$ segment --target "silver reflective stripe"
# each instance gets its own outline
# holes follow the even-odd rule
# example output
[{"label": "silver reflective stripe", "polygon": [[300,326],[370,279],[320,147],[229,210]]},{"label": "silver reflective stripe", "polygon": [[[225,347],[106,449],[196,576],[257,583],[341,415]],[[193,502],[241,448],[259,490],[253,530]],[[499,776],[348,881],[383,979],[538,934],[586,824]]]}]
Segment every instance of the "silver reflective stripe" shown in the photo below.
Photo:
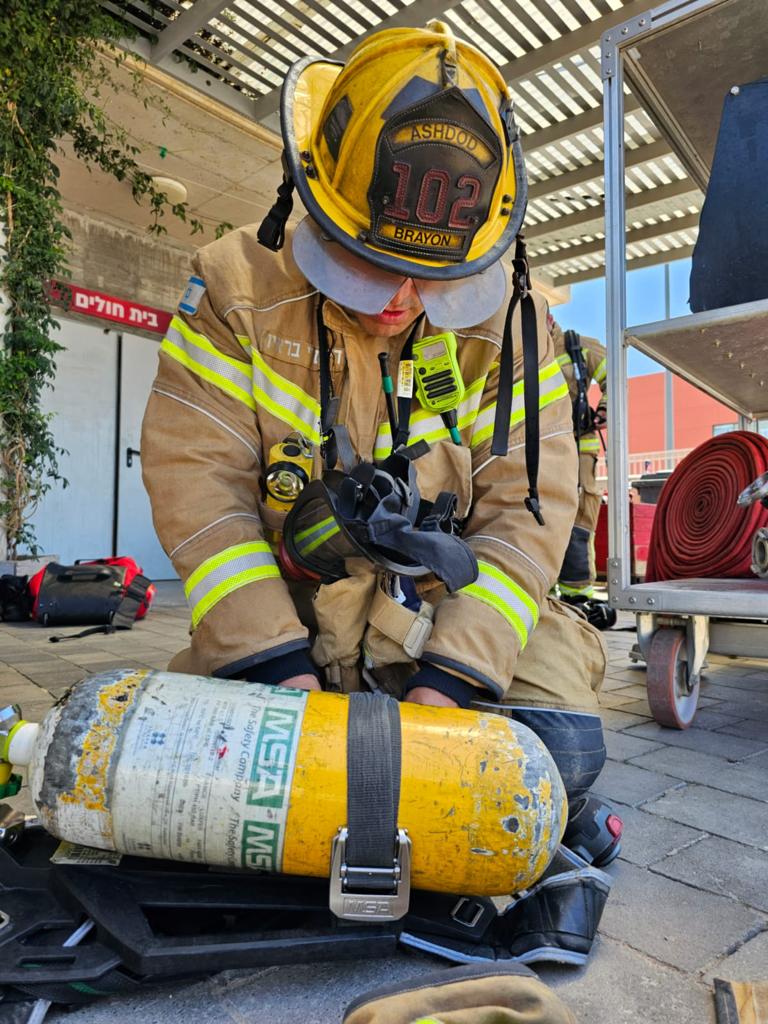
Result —
[{"label": "silver reflective stripe", "polygon": [[189,366],[189,361],[210,372],[201,374],[206,379],[221,386],[231,394],[231,389],[225,386],[229,383],[250,398],[252,379],[247,364],[239,364],[245,368],[239,370],[237,361],[216,353],[215,347],[202,335],[195,333],[184,324],[182,329],[174,325],[179,322],[175,320],[168,326],[162,348],[170,355],[175,355],[171,349],[175,349],[185,357],[181,361],[195,372],[196,366]]},{"label": "silver reflective stripe", "polygon": [[248,583],[279,576],[279,570],[267,543],[262,541],[256,541],[233,546],[208,559],[192,573],[185,586],[185,592],[191,609],[193,622],[195,626],[212,607],[234,590]]},{"label": "silver reflective stripe", "polygon": [[253,384],[253,394],[257,403],[272,415],[297,429],[316,445],[321,441],[319,429],[320,413],[320,403],[305,392],[296,384],[276,372],[264,359],[260,353],[252,348]]},{"label": "silver reflective stripe", "polygon": [[478,559],[479,575],[475,582],[463,588],[460,592],[492,607],[503,616],[516,633],[523,649],[526,645],[528,638],[538,619],[538,606],[524,589],[505,573],[490,563]]}]

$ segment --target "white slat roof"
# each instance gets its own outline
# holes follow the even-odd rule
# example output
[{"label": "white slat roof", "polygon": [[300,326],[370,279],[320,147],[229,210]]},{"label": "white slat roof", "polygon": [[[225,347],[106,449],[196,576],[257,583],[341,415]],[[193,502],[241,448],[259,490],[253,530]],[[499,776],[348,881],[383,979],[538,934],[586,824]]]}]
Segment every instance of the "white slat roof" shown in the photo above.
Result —
[{"label": "white slat roof", "polygon": [[[457,35],[473,42],[500,65],[513,90],[530,182],[526,232],[533,267],[557,287],[604,275],[602,84],[600,74],[599,40],[602,32],[651,8],[651,0],[361,0],[102,0],[102,5],[138,30],[142,39],[136,46],[147,60],[272,129],[276,129],[280,84],[291,63],[312,51],[343,59],[363,36],[381,27],[423,24],[436,16],[450,22]],[[628,269],[689,256],[695,241],[702,196],[647,115],[628,93],[626,129]]]}]

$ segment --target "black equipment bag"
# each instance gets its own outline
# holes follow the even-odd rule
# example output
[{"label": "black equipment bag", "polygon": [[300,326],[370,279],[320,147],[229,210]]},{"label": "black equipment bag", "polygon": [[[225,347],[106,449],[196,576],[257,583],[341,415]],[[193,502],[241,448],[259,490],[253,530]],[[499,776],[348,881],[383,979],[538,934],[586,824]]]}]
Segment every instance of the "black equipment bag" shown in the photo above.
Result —
[{"label": "black equipment bag", "polygon": [[7,574],[0,576],[0,620],[8,622],[20,622],[29,620],[32,609],[32,598],[28,589],[28,576],[17,576]]},{"label": "black equipment bag", "polygon": [[45,568],[34,604],[33,617],[44,626],[96,625],[117,628],[131,628],[151,584],[147,578],[137,573],[126,583],[127,569],[125,565],[96,564],[77,564],[66,567],[53,562]]},{"label": "black equipment bag", "polygon": [[690,308],[695,312],[752,302],[768,297],[768,206],[765,181],[768,170],[768,78],[738,87],[726,95],[707,192],[700,219],[699,233],[693,255],[690,282]]}]

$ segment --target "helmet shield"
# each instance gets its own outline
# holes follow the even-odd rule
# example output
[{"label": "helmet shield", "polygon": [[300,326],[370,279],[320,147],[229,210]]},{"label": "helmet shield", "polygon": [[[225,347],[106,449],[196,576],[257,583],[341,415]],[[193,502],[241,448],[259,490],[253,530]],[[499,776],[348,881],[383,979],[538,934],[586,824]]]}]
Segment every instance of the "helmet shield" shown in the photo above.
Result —
[{"label": "helmet shield", "polygon": [[[293,256],[302,273],[321,293],[349,310],[375,316],[385,308],[406,280],[406,276],[381,269],[351,252],[324,234],[309,216],[300,222],[293,235]],[[500,308],[506,296],[507,280],[502,264],[498,260],[485,270],[470,277],[455,280],[437,281],[412,278],[430,323],[455,328],[468,327],[488,319]]]}]

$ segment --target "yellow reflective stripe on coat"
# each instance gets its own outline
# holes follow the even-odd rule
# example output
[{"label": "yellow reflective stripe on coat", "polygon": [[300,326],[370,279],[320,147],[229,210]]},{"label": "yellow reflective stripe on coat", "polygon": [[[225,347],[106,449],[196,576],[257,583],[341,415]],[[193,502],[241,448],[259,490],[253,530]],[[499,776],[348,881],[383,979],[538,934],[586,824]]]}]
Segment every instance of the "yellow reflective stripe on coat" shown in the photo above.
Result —
[{"label": "yellow reflective stripe on coat", "polygon": [[[557,400],[568,396],[568,388],[556,360],[539,369],[539,407],[540,411]],[[496,409],[496,401],[481,410],[477,417],[470,444],[474,448],[490,438],[493,434]],[[525,413],[524,402],[524,380],[519,380],[514,384],[510,423],[510,429],[524,420]]]},{"label": "yellow reflective stripe on coat", "polygon": [[320,403],[291,381],[276,372],[256,349],[251,349],[253,373],[253,394],[258,404],[270,414],[293,427],[314,444],[320,444]]},{"label": "yellow reflective stripe on coat", "polygon": [[567,353],[563,353],[556,357],[556,361],[561,368],[572,364],[571,356]]},{"label": "yellow reflective stripe on coat", "polygon": [[335,517],[331,515],[325,519],[297,533],[294,539],[297,548],[301,555],[308,555],[323,543],[340,532],[340,528],[336,522]]},{"label": "yellow reflective stripe on coat", "polygon": [[525,590],[510,577],[492,564],[478,559],[479,574],[477,580],[459,591],[480,601],[494,609],[502,615],[515,631],[521,643],[521,650],[526,644],[530,633],[537,623],[539,616],[538,606]]},{"label": "yellow reflective stripe on coat", "polygon": [[252,541],[229,547],[205,560],[190,576],[185,583],[185,593],[191,610],[193,626],[197,626],[207,612],[230,593],[250,583],[269,578],[278,578],[280,573],[269,545],[266,541]]},{"label": "yellow reflective stripe on coat", "polygon": [[[450,435],[440,415],[435,415],[419,406],[412,414],[410,421],[409,445],[422,440],[430,444],[443,440],[451,440]],[[477,418],[479,406],[486,381],[486,376],[476,380],[466,388],[464,397],[457,410],[457,424],[460,431],[472,426]],[[379,425],[374,450],[374,458],[379,459],[387,457],[391,453],[392,439],[391,429],[387,421]]]},{"label": "yellow reflective stripe on coat", "polygon": [[596,438],[579,438],[579,452],[588,452],[599,453],[601,449],[601,445],[599,439],[595,437]]},{"label": "yellow reflective stripe on coat", "polygon": [[227,356],[218,349],[202,334],[195,331],[180,318],[173,316],[160,349],[202,379],[214,385],[252,410],[257,409],[252,392],[252,374],[250,365],[240,360]]},{"label": "yellow reflective stripe on coat", "polygon": [[594,587],[590,584],[581,587],[571,587],[561,582],[558,582],[558,587],[561,595],[576,597],[594,598]]},{"label": "yellow reflective stripe on coat", "polygon": [[597,367],[593,375],[593,380],[599,384],[605,380],[607,371],[607,367],[606,358],[603,358]]}]

